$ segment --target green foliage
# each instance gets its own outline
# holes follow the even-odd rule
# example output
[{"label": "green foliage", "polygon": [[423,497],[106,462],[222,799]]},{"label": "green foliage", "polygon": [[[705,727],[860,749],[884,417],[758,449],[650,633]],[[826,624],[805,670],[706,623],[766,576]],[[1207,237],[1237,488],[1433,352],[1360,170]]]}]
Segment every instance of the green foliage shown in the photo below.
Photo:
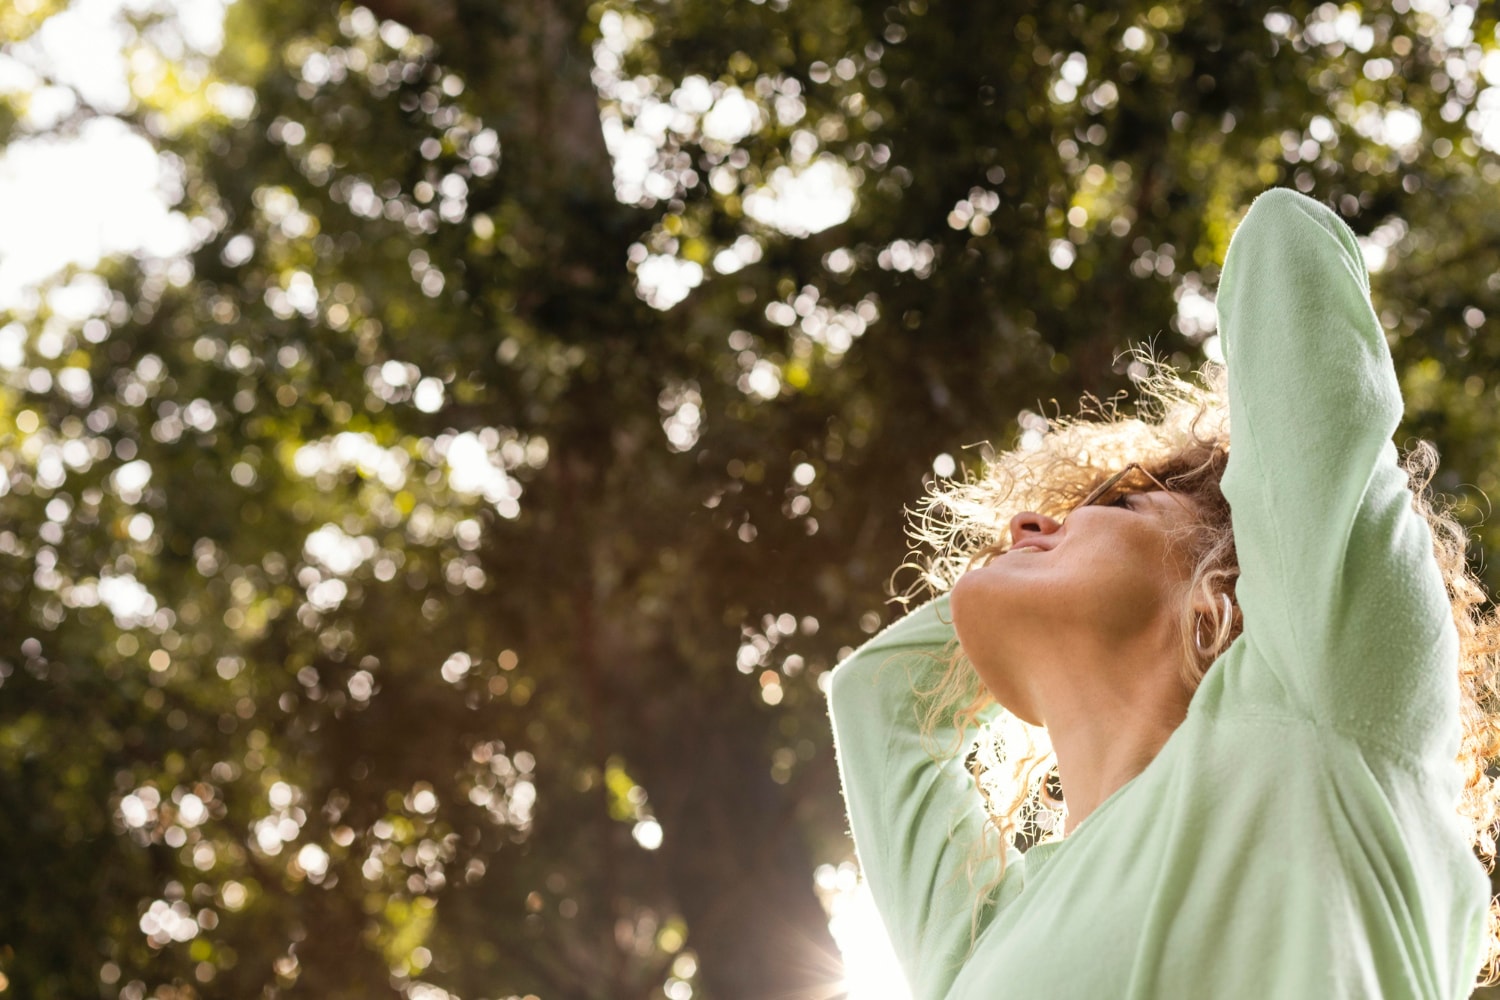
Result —
[{"label": "green foliage", "polygon": [[[203,239],[184,262],[114,261],[95,316],[69,319],[41,295],[1,319],[25,347],[0,380],[0,821],[0,968],[15,996],[424,996],[658,996],[670,977],[706,998],[817,995],[839,977],[812,870],[849,858],[819,678],[886,617],[889,572],[903,559],[902,514],[943,454],[962,468],[984,440],[1005,447],[1051,403],[1129,387],[1118,353],[1144,338],[1185,366],[1206,350],[1205,301],[1238,213],[1264,186],[1287,183],[1331,202],[1387,261],[1375,289],[1409,397],[1408,430],[1438,442],[1461,513],[1474,522],[1496,481],[1496,246],[1498,161],[1476,134],[1494,97],[1495,15],[1484,9],[1468,27],[1397,2],[1270,8],[1238,3],[962,4],[694,0],[344,5],[242,0],[229,8],[225,49],[201,74],[166,73],[124,115],[183,165],[182,204]],[[827,215],[837,189],[775,221],[764,191],[818,170],[853,186],[846,219]],[[700,268],[701,281],[672,309],[653,309],[636,284],[673,260]],[[631,134],[656,151],[646,177],[614,170],[604,137]],[[247,118],[223,99],[238,86],[255,97]],[[1420,116],[1421,137],[1399,135],[1407,111]]]}]

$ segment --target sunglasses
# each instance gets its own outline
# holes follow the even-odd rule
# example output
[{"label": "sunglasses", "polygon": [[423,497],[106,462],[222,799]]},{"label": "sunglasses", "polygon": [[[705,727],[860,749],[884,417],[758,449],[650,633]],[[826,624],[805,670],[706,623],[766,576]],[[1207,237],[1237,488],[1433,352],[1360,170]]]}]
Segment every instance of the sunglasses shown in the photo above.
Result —
[{"label": "sunglasses", "polygon": [[1175,492],[1171,490],[1138,463],[1130,463],[1108,478],[1086,496],[1077,506],[1082,507],[1096,504],[1121,482],[1132,470],[1138,471],[1160,490],[1167,493],[1185,507],[1188,505]]}]

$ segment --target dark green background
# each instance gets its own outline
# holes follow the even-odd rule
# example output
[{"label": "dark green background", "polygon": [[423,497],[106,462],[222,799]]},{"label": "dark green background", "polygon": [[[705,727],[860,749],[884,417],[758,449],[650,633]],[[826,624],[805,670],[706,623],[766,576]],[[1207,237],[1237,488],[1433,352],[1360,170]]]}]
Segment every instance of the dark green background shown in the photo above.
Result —
[{"label": "dark green background", "polygon": [[[238,0],[209,80],[254,89],[247,121],[204,112],[203,81],[172,77],[139,96],[123,117],[183,165],[182,212],[208,221],[188,271],[127,260],[105,266],[114,302],[90,327],[51,319],[46,306],[10,317],[29,331],[25,365],[0,373],[0,460],[10,473],[0,515],[0,964],[13,997],[379,997],[429,982],[464,997],[655,998],[675,972],[704,1000],[827,997],[839,969],[812,873],[850,858],[819,678],[884,619],[909,505],[945,453],[969,468],[1046,413],[1131,386],[1120,352],[1143,339],[1184,369],[1203,360],[1207,330],[1179,320],[1177,297],[1212,289],[1237,214],[1267,185],[1290,185],[1326,201],[1389,253],[1373,284],[1408,404],[1401,436],[1435,440],[1461,517],[1477,525],[1497,484],[1499,159],[1475,140],[1496,13],[1413,13],[1407,5],[789,0],[382,0],[369,6]],[[633,116],[593,60],[603,20],[650,27],[616,72],[662,101],[688,76],[743,89],[764,107],[762,127],[732,145],[705,139],[688,113],[658,152],[666,186],[637,205],[618,199],[598,112]],[[747,216],[743,197],[810,155],[855,169],[857,202],[847,222],[800,239]],[[666,254],[704,266],[703,283],[665,312],[638,297],[631,260]],[[335,603],[305,539],[329,523],[368,547]],[[98,581],[133,575],[160,605],[147,622],[119,622],[98,599]],[[444,456],[484,446],[502,468],[489,498],[450,481]],[[154,945],[142,929],[154,903],[200,924],[192,940]],[[1399,149],[1379,141],[1382,111],[1420,114],[1421,140]],[[761,256],[732,275],[711,266],[720,250],[748,237]],[[27,139],[15,93],[0,101],[0,135]],[[308,842],[329,855],[321,877],[294,863]],[[660,823],[661,847],[645,851],[631,833],[645,820]],[[852,344],[822,332],[864,306]],[[421,379],[442,387],[440,408],[412,403]],[[1059,85],[1067,59],[1087,69],[1075,93]],[[343,462],[308,464],[319,441]],[[5,22],[34,30],[48,8]]]}]

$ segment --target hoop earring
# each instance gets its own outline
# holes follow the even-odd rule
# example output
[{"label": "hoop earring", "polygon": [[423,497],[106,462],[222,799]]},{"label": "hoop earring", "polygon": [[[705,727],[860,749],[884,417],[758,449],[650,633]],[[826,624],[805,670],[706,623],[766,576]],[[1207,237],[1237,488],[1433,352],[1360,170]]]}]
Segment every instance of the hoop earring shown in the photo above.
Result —
[{"label": "hoop earring", "polygon": [[[1222,600],[1224,609],[1220,621],[1215,630],[1217,641],[1217,632],[1228,632],[1228,625],[1232,622],[1233,610],[1232,602],[1226,593],[1221,592],[1218,596]],[[1200,619],[1195,630],[1195,648],[1200,656],[1209,657],[1215,653],[1218,642],[1215,641],[1205,646],[1201,637],[1201,626],[1204,619]]]}]

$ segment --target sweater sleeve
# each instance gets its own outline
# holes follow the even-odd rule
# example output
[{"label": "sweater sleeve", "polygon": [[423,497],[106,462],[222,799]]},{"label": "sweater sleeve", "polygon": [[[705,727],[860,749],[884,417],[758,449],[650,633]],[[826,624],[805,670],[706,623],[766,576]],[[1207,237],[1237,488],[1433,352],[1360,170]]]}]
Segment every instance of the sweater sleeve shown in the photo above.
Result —
[{"label": "sweater sleeve", "polygon": [[1245,684],[1275,683],[1311,716],[1364,743],[1412,755],[1456,753],[1458,736],[1457,637],[1426,522],[1411,509],[1412,497],[1391,439],[1402,415],[1402,398],[1388,347],[1370,301],[1367,274],[1354,234],[1330,209],[1291,190],[1274,188],[1257,198],[1231,241],[1218,293],[1219,326],[1229,375],[1231,455],[1222,484],[1230,508],[1241,575],[1235,592],[1244,616],[1246,641],[1260,648],[1275,678]]},{"label": "sweater sleeve", "polygon": [[[940,764],[932,757],[919,734],[922,704],[913,689],[930,687],[942,674],[954,635],[946,596],[925,604],[867,642],[832,673],[830,704],[840,776],[857,853],[866,881],[909,982],[914,1000],[936,1000],[946,995],[969,950],[974,899],[995,873],[993,857],[976,853],[986,830],[984,805],[960,754]],[[937,747],[950,745],[955,734],[951,726],[934,732]],[[980,862],[971,884],[968,863],[973,858]],[[978,916],[981,928],[991,911],[985,908]]]}]

